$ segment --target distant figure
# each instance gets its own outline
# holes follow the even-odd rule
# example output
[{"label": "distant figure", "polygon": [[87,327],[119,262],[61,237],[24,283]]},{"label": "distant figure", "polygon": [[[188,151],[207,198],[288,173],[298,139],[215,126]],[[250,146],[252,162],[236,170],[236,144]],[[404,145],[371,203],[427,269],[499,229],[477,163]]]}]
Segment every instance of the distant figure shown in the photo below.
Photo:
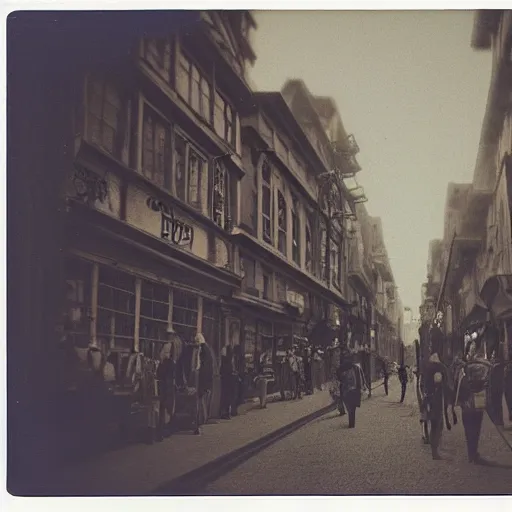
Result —
[{"label": "distant figure", "polygon": [[398,375],[401,386],[401,396],[400,403],[403,403],[405,398],[406,391],[408,379],[407,371],[406,367],[405,367],[402,362],[398,370]]},{"label": "distant figure", "polygon": [[238,414],[238,407],[243,403],[244,393],[243,387],[244,379],[244,363],[243,356],[240,345],[235,345],[233,352],[234,354],[234,388],[232,396],[231,415],[236,417]]}]

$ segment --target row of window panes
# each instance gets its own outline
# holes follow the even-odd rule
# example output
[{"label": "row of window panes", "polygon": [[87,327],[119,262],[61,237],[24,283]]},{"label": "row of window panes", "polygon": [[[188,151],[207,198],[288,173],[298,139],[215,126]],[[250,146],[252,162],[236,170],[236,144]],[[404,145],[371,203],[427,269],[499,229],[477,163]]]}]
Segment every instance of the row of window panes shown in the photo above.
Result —
[{"label": "row of window panes", "polygon": [[[143,113],[142,156],[142,174],[157,185],[171,191],[174,185],[177,197],[207,215],[209,211],[208,198],[208,161],[197,149],[178,133],[173,134],[172,125],[145,106]],[[104,81],[92,79],[88,82],[89,88],[87,139],[119,159],[123,144],[122,102],[115,90]],[[229,206],[227,198],[228,181],[225,168],[217,162],[213,171],[214,191],[211,208],[211,215],[221,227],[225,227],[225,221],[228,215],[227,210]],[[172,136],[174,135],[174,156],[172,150]]]},{"label": "row of window panes", "polygon": [[217,135],[223,139],[234,148],[236,147],[237,127],[236,118],[236,114],[232,106],[227,102],[223,98],[216,90],[212,93],[212,89],[209,79],[184,55],[180,53],[178,72],[176,84],[178,94],[190,105],[195,112],[209,124],[214,126],[213,128]]},{"label": "row of window panes", "polygon": [[[237,127],[236,114],[232,106],[224,100],[217,90],[212,91],[211,82],[203,72],[182,53],[180,53],[178,69],[176,80],[176,88],[178,93],[202,119],[212,126],[216,134],[234,147],[236,147]],[[170,76],[169,71],[171,67],[170,44],[164,41],[151,41],[147,40],[143,42],[144,52],[144,58],[168,80]]]}]

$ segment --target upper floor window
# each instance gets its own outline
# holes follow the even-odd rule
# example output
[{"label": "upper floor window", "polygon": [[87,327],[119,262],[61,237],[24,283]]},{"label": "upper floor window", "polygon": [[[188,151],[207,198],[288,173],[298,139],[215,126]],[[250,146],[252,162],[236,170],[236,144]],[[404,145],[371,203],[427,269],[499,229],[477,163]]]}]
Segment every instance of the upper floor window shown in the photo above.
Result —
[{"label": "upper floor window", "polygon": [[215,91],[214,114],[214,129],[217,134],[229,144],[234,147],[236,146],[236,115],[231,105],[227,102],[224,99],[217,91]]},{"label": "upper floor window", "polygon": [[340,245],[335,241],[331,239],[330,255],[331,277],[331,283],[335,285],[336,287],[340,288],[340,278],[341,262],[341,258]]},{"label": "upper floor window", "polygon": [[171,133],[170,126],[149,109],[144,109],[143,132],[142,169],[144,176],[163,188],[169,178],[171,168]]},{"label": "upper floor window", "polygon": [[208,171],[207,160],[183,137],[177,132],[175,136],[174,151],[175,155],[174,160],[175,171],[174,173],[176,194],[178,198],[204,213],[207,214],[207,181]]},{"label": "upper floor window", "polygon": [[321,279],[327,282],[327,268],[326,264],[327,250],[327,232],[326,227],[324,222],[321,222],[320,232],[321,242],[320,249],[321,247]]},{"label": "upper floor window", "polygon": [[312,257],[313,250],[312,247],[312,239],[311,224],[309,220],[310,219],[306,219],[306,236],[305,259],[305,267],[308,272],[313,272]]},{"label": "upper floor window", "polygon": [[271,189],[271,169],[269,163],[265,160],[262,167],[262,220],[263,238],[267,243],[272,243],[273,235],[273,231],[272,227],[273,223],[273,205]]},{"label": "upper floor window", "polygon": [[210,83],[206,76],[186,57],[180,53],[179,62],[179,66],[176,84],[179,95],[191,106],[193,110],[209,123],[211,120],[211,88]]},{"label": "upper floor window", "polygon": [[278,249],[282,254],[286,255],[286,251],[287,239],[286,235],[287,233],[287,208],[286,201],[282,192],[278,191],[277,199],[278,209]]},{"label": "upper floor window", "polygon": [[300,221],[297,209],[299,204],[296,197],[292,196],[292,253],[292,259],[296,264],[300,265]]},{"label": "upper floor window", "polygon": [[147,62],[168,81],[170,80],[171,58],[171,46],[170,42],[163,39],[151,39],[145,38],[142,43],[143,47],[143,59]]},{"label": "upper floor window", "polygon": [[229,206],[227,193],[228,189],[228,176],[225,167],[218,163],[216,163],[214,169],[213,196],[213,218],[215,223],[224,229],[228,227],[229,222],[228,209]]},{"label": "upper floor window", "polygon": [[119,159],[122,151],[124,130],[122,126],[123,116],[123,103],[121,95],[115,86],[104,79],[92,77],[87,81],[87,106],[86,137],[90,142],[99,146],[106,151]]}]

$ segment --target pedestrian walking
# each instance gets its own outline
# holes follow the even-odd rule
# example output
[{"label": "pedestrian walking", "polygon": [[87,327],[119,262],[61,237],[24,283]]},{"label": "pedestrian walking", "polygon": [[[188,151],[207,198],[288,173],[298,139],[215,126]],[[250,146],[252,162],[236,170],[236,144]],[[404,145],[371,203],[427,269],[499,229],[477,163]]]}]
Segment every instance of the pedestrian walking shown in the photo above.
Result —
[{"label": "pedestrian walking", "polygon": [[233,349],[231,345],[226,345],[223,350],[223,354],[221,358],[220,376],[221,382],[221,403],[220,407],[221,411],[221,419],[225,419],[227,420],[231,419],[231,411],[232,397],[234,390],[234,381],[233,376],[234,372]]},{"label": "pedestrian walking", "polygon": [[[356,410],[361,404],[361,390],[362,388],[361,375],[360,371],[353,362],[351,354],[345,354],[340,364],[339,370],[340,392],[341,398],[346,408],[348,415],[349,428],[355,428],[356,414]],[[344,413],[340,411],[340,415],[344,415]]]},{"label": "pedestrian walking", "polygon": [[406,391],[408,379],[407,371],[405,367],[402,362],[398,370],[398,375],[401,386],[401,394],[400,403],[403,403],[405,398]]}]

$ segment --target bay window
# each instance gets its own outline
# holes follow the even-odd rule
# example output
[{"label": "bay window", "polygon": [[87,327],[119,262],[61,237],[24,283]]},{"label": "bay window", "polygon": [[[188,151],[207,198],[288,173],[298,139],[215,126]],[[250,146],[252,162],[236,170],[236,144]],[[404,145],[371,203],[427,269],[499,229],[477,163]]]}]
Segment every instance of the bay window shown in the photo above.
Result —
[{"label": "bay window", "polygon": [[286,235],[287,233],[287,206],[286,201],[282,192],[278,191],[277,195],[278,217],[278,241],[277,248],[282,254],[286,255],[286,251],[287,239]]},{"label": "bay window", "polygon": [[269,243],[272,243],[273,235],[273,231],[272,227],[273,223],[273,207],[271,181],[271,169],[269,163],[265,160],[262,167],[262,220],[263,240]]},{"label": "bay window", "polygon": [[87,82],[86,129],[86,136],[87,140],[103,149],[117,158],[120,158],[123,145],[124,131],[122,124],[124,120],[123,117],[123,102],[122,97],[118,89],[111,83],[103,78],[90,76]]},{"label": "bay window", "polygon": [[245,255],[241,255],[242,279],[242,290],[246,293],[253,295],[257,295],[256,280],[256,263],[254,259],[250,258]]}]

